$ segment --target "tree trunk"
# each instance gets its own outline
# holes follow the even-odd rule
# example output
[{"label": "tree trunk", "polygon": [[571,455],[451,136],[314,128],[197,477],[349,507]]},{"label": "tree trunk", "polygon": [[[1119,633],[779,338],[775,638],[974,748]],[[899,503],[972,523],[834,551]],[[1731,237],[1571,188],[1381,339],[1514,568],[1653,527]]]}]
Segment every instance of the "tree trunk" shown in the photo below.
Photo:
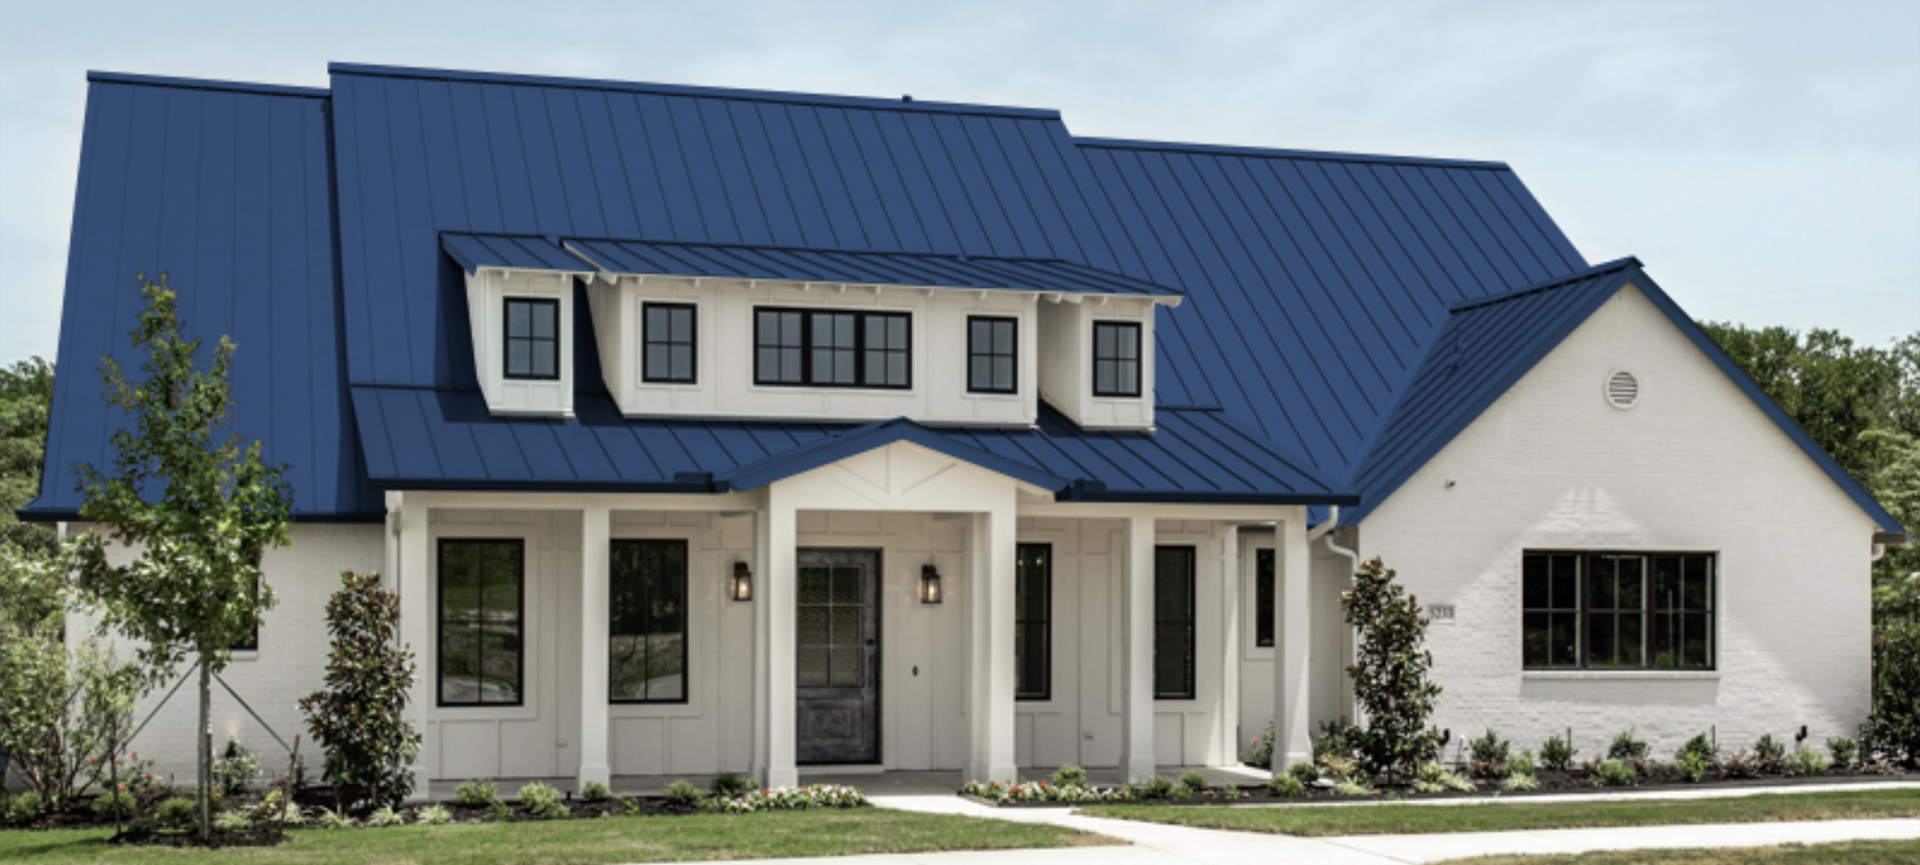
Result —
[{"label": "tree trunk", "polygon": [[210,840],[211,822],[210,768],[212,756],[209,731],[210,723],[210,683],[211,675],[206,653],[202,651],[199,656],[199,674],[198,693],[199,701],[198,722],[195,732],[198,742],[198,829],[200,840],[204,844]]}]

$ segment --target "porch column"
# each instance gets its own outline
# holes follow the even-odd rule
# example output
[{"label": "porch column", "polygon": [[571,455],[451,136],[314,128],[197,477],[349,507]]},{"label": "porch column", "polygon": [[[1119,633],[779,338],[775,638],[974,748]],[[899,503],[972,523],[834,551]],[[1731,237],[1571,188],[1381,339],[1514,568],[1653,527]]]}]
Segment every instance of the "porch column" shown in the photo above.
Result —
[{"label": "porch column", "polygon": [[752,773],[763,787],[789,787],[798,785],[796,761],[796,669],[795,665],[797,580],[796,567],[797,529],[795,511],[790,499],[775,482],[766,488],[763,510],[755,516],[754,656],[754,741]]},{"label": "porch column", "polygon": [[1274,718],[1276,727],[1272,768],[1276,775],[1292,764],[1312,761],[1309,704],[1309,656],[1310,640],[1309,587],[1310,555],[1307,539],[1306,508],[1292,508],[1275,525],[1276,558],[1278,567],[1276,593],[1278,605],[1275,663],[1276,677]]},{"label": "porch column", "polygon": [[603,506],[588,506],[582,510],[580,605],[581,663],[580,761],[577,782],[580,788],[591,782],[610,783],[608,694],[609,690],[610,508]]},{"label": "porch column", "polygon": [[1011,782],[1017,780],[1014,734],[1014,641],[1016,544],[1014,502],[1009,501],[1005,507],[971,515],[968,592],[970,634],[969,733],[967,780]]},{"label": "porch column", "polygon": [[1240,695],[1241,603],[1246,585],[1241,565],[1241,546],[1239,526],[1233,523],[1218,523],[1215,530],[1216,543],[1222,544],[1222,653],[1220,657],[1222,680],[1217,712],[1219,729],[1216,735],[1217,747],[1211,750],[1210,764],[1228,766],[1237,765],[1241,746],[1239,724]]},{"label": "porch column", "polygon": [[1126,550],[1121,586],[1121,742],[1120,767],[1124,782],[1141,782],[1154,777],[1153,612],[1155,518],[1148,516],[1126,517]]},{"label": "porch column", "polygon": [[431,684],[438,679],[433,672],[438,662],[438,647],[431,645],[430,623],[433,616],[430,597],[428,509],[415,502],[407,502],[402,492],[388,492],[388,504],[392,531],[390,542],[399,545],[393,561],[399,573],[393,583],[400,596],[400,640],[403,646],[413,652],[419,668],[408,690],[407,719],[423,739],[411,766],[414,782],[410,799],[423,800],[429,797],[429,762],[435,754],[437,735],[428,722],[428,708],[434,701]]}]

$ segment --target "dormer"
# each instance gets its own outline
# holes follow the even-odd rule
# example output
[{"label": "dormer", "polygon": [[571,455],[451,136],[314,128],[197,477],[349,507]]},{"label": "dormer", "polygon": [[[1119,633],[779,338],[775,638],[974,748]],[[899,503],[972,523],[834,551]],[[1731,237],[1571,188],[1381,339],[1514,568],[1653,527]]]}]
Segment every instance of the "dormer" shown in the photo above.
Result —
[{"label": "dormer", "polygon": [[476,376],[490,413],[497,416],[573,416],[574,280],[594,277],[592,271],[548,242],[494,236],[450,235],[443,245],[463,267]]},{"label": "dormer", "polygon": [[1051,406],[1085,429],[1150,430],[1154,424],[1154,345],[1155,299],[1102,295],[1040,306],[1038,318],[1041,340],[1041,394]]}]

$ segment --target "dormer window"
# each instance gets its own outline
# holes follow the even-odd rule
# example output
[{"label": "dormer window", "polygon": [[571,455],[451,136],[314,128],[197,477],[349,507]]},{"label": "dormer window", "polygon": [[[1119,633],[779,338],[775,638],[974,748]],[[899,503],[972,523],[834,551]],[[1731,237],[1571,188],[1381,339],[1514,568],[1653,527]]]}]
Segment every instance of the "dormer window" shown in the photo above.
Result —
[{"label": "dormer window", "polygon": [[973,393],[1010,394],[1017,392],[1017,318],[973,316],[968,318],[968,390]]},{"label": "dormer window", "polygon": [[858,312],[818,309],[804,310],[761,308],[755,311],[754,383],[758,385],[901,389],[911,389],[910,315],[903,313]]},{"label": "dormer window", "polygon": [[504,374],[507,379],[536,380],[556,380],[560,378],[559,300],[509,297],[505,301],[505,365]]},{"label": "dormer window", "polygon": [[1093,392],[1096,397],[1137,398],[1141,391],[1141,328],[1138,323],[1124,322],[1096,321],[1093,325],[1094,342],[1093,351]]},{"label": "dormer window", "polygon": [[693,383],[696,379],[695,323],[696,307],[688,304],[645,303],[642,307],[642,378],[648,383]]}]

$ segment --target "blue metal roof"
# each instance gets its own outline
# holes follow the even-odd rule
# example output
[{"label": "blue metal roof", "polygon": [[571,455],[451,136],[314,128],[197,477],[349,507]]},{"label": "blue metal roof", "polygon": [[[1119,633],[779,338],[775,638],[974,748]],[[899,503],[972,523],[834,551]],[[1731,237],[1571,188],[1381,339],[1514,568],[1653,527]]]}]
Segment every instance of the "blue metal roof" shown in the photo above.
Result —
[{"label": "blue metal roof", "polygon": [[385,505],[362,478],[339,352],[340,333],[329,160],[329,105],[326,91],[92,73],[87,103],[42,495],[22,513],[38,519],[73,518],[82,504],[74,464],[110,465],[110,434],[125,423],[125,415],[103,403],[99,357],[108,353],[129,370],[138,369],[144,355],[129,342],[142,305],[136,273],[169,273],[189,335],[211,342],[231,333],[237,345],[231,383],[234,396],[231,432],[263,441],[266,461],[288,464],[297,518],[377,519]]},{"label": "blue metal roof", "polygon": [[1363,496],[1363,505],[1342,517],[1355,525],[1465,429],[1608,300],[1632,282],[1886,532],[1904,532],[1894,519],[1721,350],[1644,271],[1638,259],[1626,258],[1595,266],[1571,275],[1491,297],[1455,305],[1441,331],[1364,457],[1355,467],[1351,483]]},{"label": "blue metal roof", "polygon": [[567,251],[558,238],[448,233],[442,235],[441,244],[446,253],[470,274],[482,267],[493,267],[517,270],[552,271],[591,273],[595,269],[591,263]]}]

